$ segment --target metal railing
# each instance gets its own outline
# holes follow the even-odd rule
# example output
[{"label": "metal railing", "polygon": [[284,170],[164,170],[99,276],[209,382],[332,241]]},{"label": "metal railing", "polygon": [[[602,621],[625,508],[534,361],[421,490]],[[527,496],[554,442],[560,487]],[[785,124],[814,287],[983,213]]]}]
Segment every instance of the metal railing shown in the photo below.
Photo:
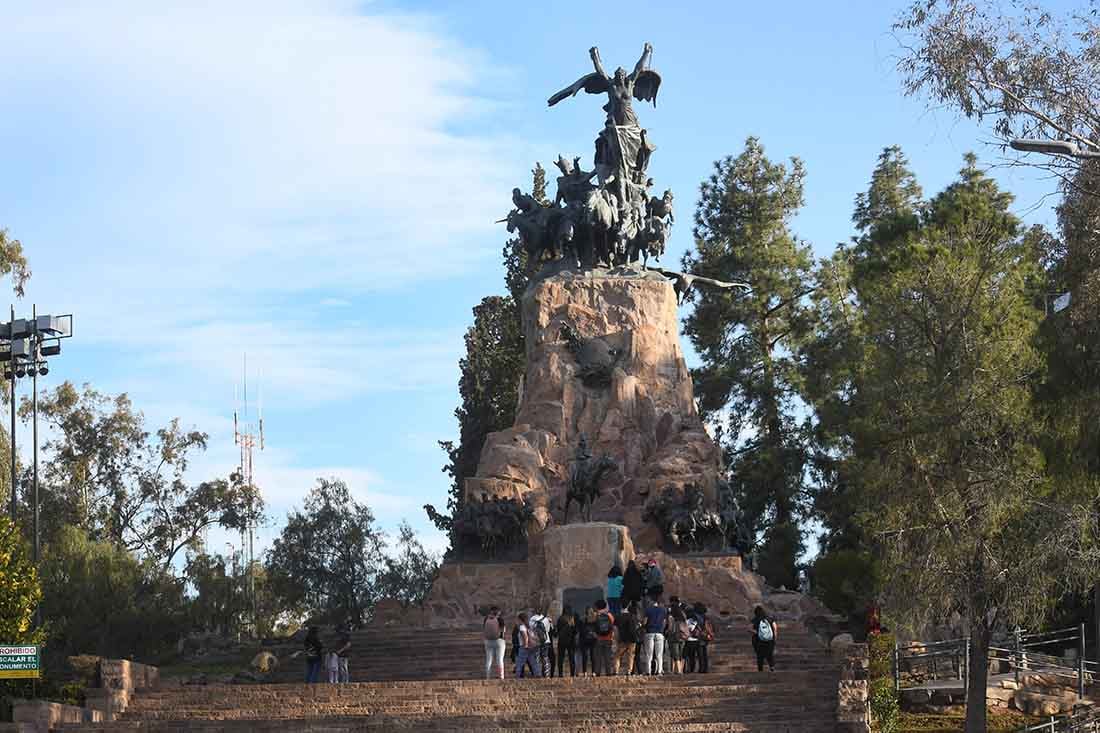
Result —
[{"label": "metal railing", "polygon": [[1084,709],[1065,716],[1052,716],[1046,721],[1018,729],[1017,733],[1100,733],[1100,712],[1089,709]]},{"label": "metal railing", "polygon": [[[1085,660],[1085,625],[1045,632],[1029,633],[1017,628],[1007,637],[996,640],[989,648],[989,660],[1005,664],[1013,672],[1016,683],[1020,682],[1021,674],[1036,673],[1073,679],[1076,683],[1078,697],[1083,699],[1087,675],[1100,673],[1100,663]],[[933,642],[895,643],[893,666],[895,689],[899,691],[924,685],[929,682],[949,679],[962,681],[964,698],[967,692],[970,663],[969,652],[969,637]],[[1074,658],[1057,654],[1059,644],[1063,651],[1070,642],[1077,649]]]}]

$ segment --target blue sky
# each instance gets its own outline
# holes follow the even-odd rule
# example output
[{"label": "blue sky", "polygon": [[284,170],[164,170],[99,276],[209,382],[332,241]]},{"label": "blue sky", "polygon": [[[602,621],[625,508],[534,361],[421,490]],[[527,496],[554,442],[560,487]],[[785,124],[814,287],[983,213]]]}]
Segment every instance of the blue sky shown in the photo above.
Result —
[{"label": "blue sky", "polygon": [[[445,2],[258,1],[165,3],[0,2],[0,99],[0,224],[25,243],[34,274],[19,311],[75,312],[76,334],[44,382],[89,382],[105,392],[128,392],[154,426],[175,416],[211,434],[211,449],[193,466],[196,478],[227,474],[238,462],[232,438],[233,395],[247,351],[251,383],[263,383],[267,449],[256,457],[257,476],[276,521],[260,534],[264,544],[320,475],[343,477],[388,529],[406,517],[436,548],[445,545],[419,508],[426,502],[444,503],[448,484],[436,440],[454,437],[459,356],[472,305],[503,288],[499,253],[505,234],[491,223],[509,210],[512,185],[528,186],[534,160],[548,167],[558,153],[589,156],[603,117],[601,99],[583,95],[548,110],[545,98],[589,70],[588,47],[598,44],[606,67],[633,66],[646,40],[655,46],[653,65],[663,77],[657,108],[639,105],[639,115],[658,148],[650,165],[658,188],[675,191],[679,211],[666,266],[691,244],[690,221],[700,183],[716,158],[739,152],[747,135],[758,135],[772,158],[802,157],[807,169],[806,205],[793,227],[822,257],[851,235],[852,200],[865,186],[882,147],[902,144],[927,194],[949,183],[971,149],[989,166],[1001,158],[987,131],[946,111],[928,112],[924,100],[903,98],[893,65],[898,46],[888,27],[903,2],[626,4]],[[997,167],[993,174],[1018,196],[1016,210],[1031,222],[1050,223],[1053,182]]]}]

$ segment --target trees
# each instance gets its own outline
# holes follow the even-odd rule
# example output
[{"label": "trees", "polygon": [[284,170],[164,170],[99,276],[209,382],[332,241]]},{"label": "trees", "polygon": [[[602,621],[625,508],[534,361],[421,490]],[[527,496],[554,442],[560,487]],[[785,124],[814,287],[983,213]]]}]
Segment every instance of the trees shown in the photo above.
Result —
[{"label": "trees", "polygon": [[684,269],[707,277],[748,282],[753,288],[750,294],[708,291],[694,294],[694,309],[684,322],[684,329],[699,353],[703,365],[692,372],[703,415],[717,422],[725,414],[724,446],[739,501],[756,532],[764,531],[762,562],[770,582],[795,587],[795,559],[802,546],[797,521],[801,506],[807,450],[794,408],[800,391],[800,376],[795,351],[809,329],[809,312],[803,301],[809,287],[812,263],[809,248],[794,237],[787,224],[803,203],[803,170],[801,162],[793,158],[790,170],[767,159],[757,138],[748,138],[742,154],[716,162],[714,174],[702,185],[695,226],[695,250],[683,258]]},{"label": "trees", "polygon": [[861,524],[882,551],[883,589],[891,609],[913,625],[961,612],[969,627],[971,661],[966,731],[984,731],[988,649],[995,629],[1002,625],[1039,620],[1052,599],[1088,581],[1098,569],[1089,501],[1076,486],[1050,480],[1040,448],[1040,418],[1033,392],[1045,366],[1034,339],[1042,311],[1037,232],[1026,232],[1008,210],[1011,198],[979,171],[970,155],[958,181],[929,202],[908,226],[888,228],[862,248],[853,281],[862,316],[848,372],[859,374],[860,408],[848,432],[861,482]]},{"label": "trees", "polygon": [[[526,252],[518,237],[508,239],[503,248],[502,255],[505,271],[505,283],[510,295],[485,297],[473,310],[474,322],[465,335],[466,356],[459,361],[460,373],[459,388],[461,403],[454,413],[459,423],[459,439],[457,444],[453,441],[439,441],[449,460],[442,470],[452,478],[446,514],[429,504],[424,507],[429,517],[440,530],[450,532],[452,519],[464,503],[464,479],[475,475],[481,450],[488,433],[512,427],[517,407],[520,383],[525,365],[525,345],[521,311],[523,294],[530,280],[532,264],[527,262]],[[545,170],[537,162],[533,174],[532,197],[547,206]]]},{"label": "trees", "polygon": [[[936,104],[946,104],[979,121],[992,120],[994,133],[1003,143],[1019,137],[1071,141],[1090,151],[1100,151],[1100,118],[1095,113],[1100,104],[1100,67],[1094,62],[1100,52],[1100,26],[1095,9],[1075,11],[1059,16],[1018,0],[1007,4],[966,0],[919,0],[900,16],[894,28],[901,36],[902,51],[898,65],[908,94],[926,93]],[[1042,157],[1024,162],[1051,170],[1070,182],[1081,163],[1071,158]],[[1091,195],[1100,195],[1100,189],[1088,188]]]},{"label": "trees", "polygon": [[112,541],[92,539],[85,530],[66,525],[55,534],[45,548],[42,562],[43,616],[49,623],[49,642],[47,646],[51,665],[72,654],[95,654],[103,656],[151,660],[172,649],[185,628],[183,584],[153,563],[141,563],[130,553]]},{"label": "trees", "polygon": [[871,443],[855,439],[870,406],[863,381],[863,339],[867,325],[858,290],[877,276],[895,258],[908,233],[916,229],[923,206],[922,191],[901,149],[894,146],[883,149],[866,191],[856,197],[853,219],[857,232],[850,245],[841,244],[831,258],[821,263],[815,274],[813,333],[801,346],[804,397],[814,410],[811,465],[815,477],[813,511],[825,529],[821,543],[825,553],[841,550],[867,551],[871,544],[856,519],[861,508],[862,474],[861,463],[872,456],[861,454]]},{"label": "trees", "polygon": [[375,602],[384,597],[395,597],[407,602],[419,602],[426,595],[436,571],[437,560],[424,550],[407,525],[402,526],[398,543],[398,558],[386,556],[387,537],[376,527],[370,507],[354,500],[346,484],[340,480],[319,478],[307,497],[303,511],[290,512],[283,530],[268,554],[266,569],[274,592],[283,603],[283,608],[330,622],[351,619],[356,626],[370,619]]},{"label": "trees", "polygon": [[8,644],[27,644],[40,643],[43,637],[42,630],[32,629],[33,617],[42,595],[39,577],[30,559],[23,539],[8,517],[0,515],[0,638]]},{"label": "trees", "polygon": [[268,555],[267,565],[275,591],[284,602],[284,607],[332,621],[351,619],[358,625],[366,619],[379,596],[376,578],[384,563],[385,536],[375,527],[373,514],[366,505],[353,500],[346,484],[340,480],[320,478],[307,497],[303,511],[292,511]]},{"label": "trees", "polygon": [[[142,413],[135,411],[127,395],[107,397],[86,384],[81,392],[67,381],[39,399],[39,414],[55,431],[43,446],[45,465],[41,474],[46,538],[55,535],[65,524],[84,528],[93,539],[107,539],[122,548],[138,552],[167,570],[182,550],[197,541],[204,529],[215,524],[236,530],[245,526],[250,512],[262,512],[262,504],[252,488],[235,481],[217,479],[192,485],[183,480],[191,454],[206,448],[206,433],[182,430],[177,419],[152,434],[147,431]],[[20,411],[26,417],[30,405],[25,402]]]},{"label": "trees", "polygon": [[487,435],[491,432],[506,429],[512,425],[517,407],[520,380],[524,367],[524,346],[522,328],[510,298],[506,296],[488,296],[474,310],[474,322],[465,335],[466,355],[460,362],[459,392],[463,403],[454,411],[459,423],[459,440],[457,445],[448,440],[439,444],[447,451],[449,460],[444,469],[452,478],[447,515],[442,515],[428,506],[429,515],[440,529],[449,530],[451,517],[460,509],[464,500],[464,480],[476,473],[480,453]]}]

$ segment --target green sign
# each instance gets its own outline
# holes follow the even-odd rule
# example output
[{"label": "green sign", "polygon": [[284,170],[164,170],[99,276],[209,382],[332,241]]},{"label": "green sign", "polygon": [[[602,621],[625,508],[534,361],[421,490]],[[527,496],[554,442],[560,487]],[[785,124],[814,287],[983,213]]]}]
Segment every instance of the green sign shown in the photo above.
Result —
[{"label": "green sign", "polygon": [[25,646],[0,646],[0,679],[39,678],[40,672],[39,647],[35,645],[27,645]]}]

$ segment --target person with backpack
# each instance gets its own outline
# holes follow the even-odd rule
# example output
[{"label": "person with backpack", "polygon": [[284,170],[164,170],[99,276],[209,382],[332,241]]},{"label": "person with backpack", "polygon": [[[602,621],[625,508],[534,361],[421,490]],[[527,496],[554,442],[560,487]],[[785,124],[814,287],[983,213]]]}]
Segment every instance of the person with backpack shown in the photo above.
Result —
[{"label": "person with backpack", "polygon": [[556,625],[557,635],[557,674],[559,678],[563,676],[565,659],[568,659],[571,676],[576,677],[576,661],[575,657],[579,632],[579,620],[570,605],[566,605]]},{"label": "person with backpack", "polygon": [[714,628],[707,616],[707,608],[704,604],[697,602],[693,608],[696,625],[695,634],[698,644],[696,651],[697,663],[697,672],[706,674],[709,670],[709,644],[715,640]]},{"label": "person with backpack", "polygon": [[551,645],[550,623],[549,618],[539,611],[530,616],[528,627],[536,645],[532,657],[534,668],[536,672],[536,676],[545,677],[549,676],[547,667],[548,661],[548,649]]},{"label": "person with backpack", "polygon": [[699,638],[697,634],[699,625],[693,610],[685,615],[689,631],[688,639],[684,643],[684,671],[688,674],[695,672],[698,658]]},{"label": "person with backpack", "polygon": [[758,671],[762,672],[764,668],[764,662],[768,663],[770,671],[775,672],[774,653],[778,629],[776,623],[767,616],[762,606],[756,606],[754,610],[754,616],[752,624],[752,643],[757,659]]},{"label": "person with backpack", "polygon": [[[505,628],[499,607],[492,606],[483,622],[483,633],[485,653],[485,675],[488,680],[495,676],[502,680],[504,679]],[[492,674],[495,667],[498,674]]]},{"label": "person with backpack", "polygon": [[625,676],[636,672],[635,663],[635,654],[636,648],[640,641],[643,630],[639,617],[637,604],[631,601],[623,613],[617,614],[615,623],[618,631],[618,643],[615,649],[613,665],[613,674],[620,675],[620,669]]},{"label": "person with backpack", "polygon": [[686,616],[683,610],[679,604],[674,604],[671,609],[666,636],[666,642],[668,646],[672,674],[684,674],[684,650],[685,644],[690,637],[690,630]]},{"label": "person with backpack", "polygon": [[596,611],[591,607],[586,607],[580,630],[581,666],[583,676],[589,676],[589,665],[592,669],[591,675],[595,676],[595,665],[593,659],[593,655],[597,640],[596,621]]},{"label": "person with backpack", "polygon": [[[652,599],[645,611],[646,617],[646,623],[642,657],[643,669],[645,674],[663,675],[664,635],[668,615],[666,608]],[[654,666],[654,655],[656,655],[656,663]]]},{"label": "person with backpack", "polygon": [[622,608],[623,582],[623,574],[618,564],[612,566],[608,574],[607,588],[606,593],[609,611],[616,617],[621,614]]},{"label": "person with backpack", "polygon": [[595,648],[595,672],[597,676],[610,676],[612,672],[612,651],[615,628],[615,616],[609,612],[605,599],[601,599],[596,602],[596,615],[595,628],[597,636]]}]

